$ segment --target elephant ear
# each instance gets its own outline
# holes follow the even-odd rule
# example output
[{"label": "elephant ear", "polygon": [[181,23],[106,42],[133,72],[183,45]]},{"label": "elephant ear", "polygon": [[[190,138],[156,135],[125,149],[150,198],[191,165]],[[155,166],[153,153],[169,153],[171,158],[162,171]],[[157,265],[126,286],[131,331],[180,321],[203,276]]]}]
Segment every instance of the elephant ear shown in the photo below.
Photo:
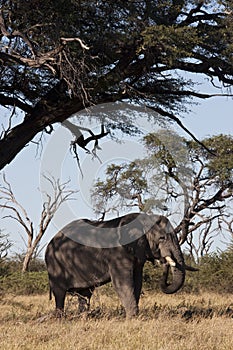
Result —
[{"label": "elephant ear", "polygon": [[151,257],[149,253],[150,252],[150,248],[147,240],[144,235],[142,237],[134,241],[127,244],[122,245],[127,252],[138,259],[138,261],[143,263],[147,260],[151,260],[153,258],[151,254]]},{"label": "elephant ear", "polygon": [[124,217],[122,221],[120,222],[118,236],[119,234],[119,242],[124,248],[128,253],[136,257],[139,261],[144,262],[151,257],[149,244],[146,238],[143,225],[137,218],[138,214],[131,214],[125,217]]},{"label": "elephant ear", "polygon": [[136,241],[131,243],[128,245],[127,249],[131,249],[133,250],[133,254],[140,262],[151,261],[154,265],[155,259],[150,248],[149,243],[145,235],[144,235]]}]

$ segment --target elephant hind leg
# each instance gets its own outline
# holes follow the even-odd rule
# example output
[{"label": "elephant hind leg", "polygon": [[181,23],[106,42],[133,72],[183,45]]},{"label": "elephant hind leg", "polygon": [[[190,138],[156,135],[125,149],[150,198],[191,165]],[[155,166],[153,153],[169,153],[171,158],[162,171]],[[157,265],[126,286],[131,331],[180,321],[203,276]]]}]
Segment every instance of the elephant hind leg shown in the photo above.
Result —
[{"label": "elephant hind leg", "polygon": [[55,298],[56,310],[55,312],[57,317],[62,317],[64,314],[64,305],[65,301],[66,291],[63,290],[58,288],[53,288],[52,290]]}]

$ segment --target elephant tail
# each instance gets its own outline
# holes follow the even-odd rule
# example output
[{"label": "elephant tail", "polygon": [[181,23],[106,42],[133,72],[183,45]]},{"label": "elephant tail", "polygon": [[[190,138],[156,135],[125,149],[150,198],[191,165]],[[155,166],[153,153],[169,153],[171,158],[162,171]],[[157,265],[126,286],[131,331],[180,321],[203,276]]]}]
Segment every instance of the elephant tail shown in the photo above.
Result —
[{"label": "elephant tail", "polygon": [[52,300],[52,290],[50,286],[49,293],[49,300]]}]

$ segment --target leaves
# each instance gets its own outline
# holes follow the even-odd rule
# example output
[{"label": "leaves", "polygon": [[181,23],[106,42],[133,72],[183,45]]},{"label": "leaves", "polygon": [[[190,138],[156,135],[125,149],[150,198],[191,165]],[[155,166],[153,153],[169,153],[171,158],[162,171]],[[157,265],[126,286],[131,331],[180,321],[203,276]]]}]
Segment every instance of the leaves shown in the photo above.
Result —
[{"label": "leaves", "polygon": [[[187,140],[169,130],[161,130],[156,133],[150,133],[144,137],[144,142],[147,149],[147,157],[130,163],[117,165],[113,164],[107,168],[106,179],[96,183],[93,193],[94,203],[97,214],[105,214],[113,210],[123,211],[135,207],[140,210],[149,213],[155,210],[175,217],[176,226],[175,231],[179,234],[180,244],[187,242],[189,251],[193,258],[201,256],[208,252],[216,236],[223,231],[232,234],[232,206],[233,144],[233,137],[229,135],[218,135],[202,140],[203,144],[211,150],[211,153],[193,141]],[[198,234],[198,244],[195,238]],[[102,205],[98,205],[101,200]]]},{"label": "leaves", "polygon": [[212,155],[208,153],[202,148],[198,145],[192,142],[188,142],[191,148],[190,152],[194,152],[194,157],[203,159],[207,172],[207,177],[214,178],[216,182],[216,186],[228,186],[232,187],[233,177],[233,137],[230,135],[224,135],[220,134],[220,135],[213,136],[207,139],[203,140],[203,142],[213,154]]},{"label": "leaves", "polygon": [[110,211],[114,211],[118,212],[119,210],[123,209],[124,206],[129,207],[139,206],[140,209],[143,210],[143,204],[141,199],[142,193],[146,190],[147,186],[147,182],[144,174],[143,173],[143,169],[140,169],[138,161],[135,161],[128,164],[126,163],[120,165],[112,164],[107,167],[106,174],[106,179],[107,180],[103,181],[99,179],[95,182],[94,187],[92,191],[92,201],[95,207],[95,211],[99,216],[101,213],[103,219],[106,213]]},{"label": "leaves", "polygon": [[[1,133],[0,146],[0,169],[10,162],[22,148],[47,127],[57,122],[62,122],[73,114],[91,106],[99,104],[126,100],[131,103],[154,108],[164,117],[183,125],[174,114],[186,111],[188,103],[192,102],[193,96],[208,99],[209,95],[195,91],[195,83],[177,73],[183,71],[206,75],[213,82],[216,77],[225,86],[233,85],[232,47],[233,43],[232,16],[232,1],[220,1],[212,3],[205,1],[157,1],[153,0],[141,1],[98,1],[94,0],[84,1],[63,0],[53,1],[2,0],[0,18],[0,105],[12,108],[14,117],[19,110],[23,111],[24,121],[10,128],[9,133]],[[129,132],[134,129],[124,127],[125,121],[120,116],[118,125],[123,130]],[[109,119],[109,125],[117,126]]]},{"label": "leaves", "polygon": [[143,45],[143,49],[152,49],[154,53],[160,55],[161,63],[165,64],[171,67],[175,64],[176,60],[183,59],[187,57],[191,58],[194,57],[193,51],[197,46],[202,44],[202,39],[198,35],[198,31],[196,27],[182,27],[174,26],[156,25],[148,28],[142,33],[144,38]]}]

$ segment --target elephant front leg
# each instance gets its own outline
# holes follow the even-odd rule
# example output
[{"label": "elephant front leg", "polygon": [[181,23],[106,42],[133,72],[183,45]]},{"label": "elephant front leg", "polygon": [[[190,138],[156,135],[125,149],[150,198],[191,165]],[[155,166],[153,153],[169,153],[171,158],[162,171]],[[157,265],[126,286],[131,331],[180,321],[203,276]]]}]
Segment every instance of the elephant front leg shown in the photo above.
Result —
[{"label": "elephant front leg", "polygon": [[88,311],[89,311],[90,307],[90,299],[82,296],[80,295],[78,295],[78,313],[82,313]]},{"label": "elephant front leg", "polygon": [[78,296],[78,304],[79,302],[78,312],[81,313],[87,311],[89,311],[90,307],[90,300],[94,290],[94,287],[86,289],[79,291]]},{"label": "elephant front leg", "polygon": [[135,296],[135,290],[133,274],[133,268],[129,270],[119,271],[119,269],[112,268],[110,273],[114,289],[115,289],[120,299],[122,304],[125,309],[127,318],[131,318],[137,315],[138,313],[138,303]]}]

